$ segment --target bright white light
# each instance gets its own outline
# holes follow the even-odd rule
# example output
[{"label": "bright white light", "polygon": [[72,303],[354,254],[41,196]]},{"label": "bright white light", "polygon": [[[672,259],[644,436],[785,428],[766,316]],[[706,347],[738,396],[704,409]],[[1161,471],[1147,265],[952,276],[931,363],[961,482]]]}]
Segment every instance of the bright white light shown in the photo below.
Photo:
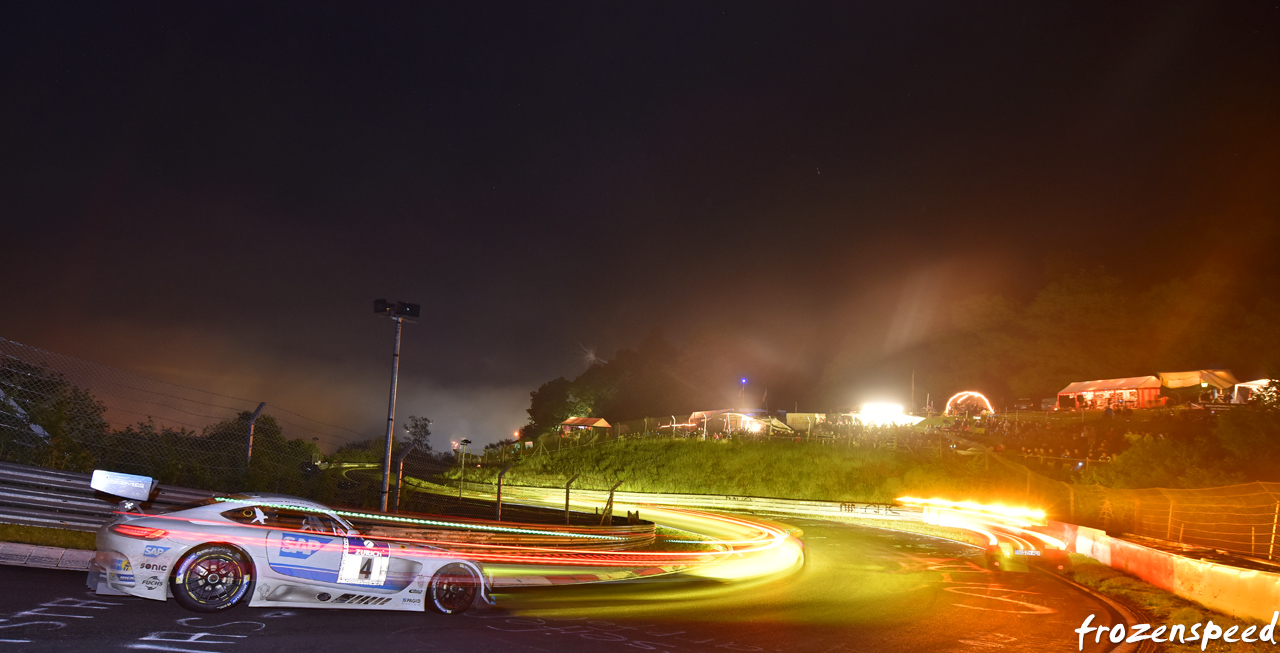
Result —
[{"label": "bright white light", "polygon": [[862,405],[860,412],[863,415],[900,415],[904,413],[903,405],[887,403],[868,403]]}]

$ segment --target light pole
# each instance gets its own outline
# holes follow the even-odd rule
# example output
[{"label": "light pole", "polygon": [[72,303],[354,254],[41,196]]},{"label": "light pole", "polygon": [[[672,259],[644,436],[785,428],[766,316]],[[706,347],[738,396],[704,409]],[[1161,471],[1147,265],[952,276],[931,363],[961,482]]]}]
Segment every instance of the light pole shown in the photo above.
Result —
[{"label": "light pole", "polygon": [[460,465],[459,496],[459,503],[461,503],[463,498],[463,489],[465,477],[466,463],[466,447],[472,442],[468,439],[462,439],[459,443]]},{"label": "light pole", "polygon": [[392,376],[389,403],[381,489],[380,494],[380,510],[385,513],[388,508],[388,500],[392,447],[394,432],[394,419],[396,402],[401,336],[403,321],[407,318],[418,318],[420,314],[420,305],[401,302],[389,302],[383,298],[374,301],[374,313],[389,316],[396,324],[395,341],[392,360]]}]

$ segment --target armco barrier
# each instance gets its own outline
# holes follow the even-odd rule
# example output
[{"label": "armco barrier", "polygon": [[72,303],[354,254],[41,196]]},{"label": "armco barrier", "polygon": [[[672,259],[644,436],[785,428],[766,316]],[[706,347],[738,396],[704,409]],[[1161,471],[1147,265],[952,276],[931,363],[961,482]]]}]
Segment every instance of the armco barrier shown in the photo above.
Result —
[{"label": "armco barrier", "polygon": [[[468,544],[570,547],[592,549],[629,549],[647,545],[655,540],[655,526],[651,523],[626,526],[565,526],[503,522],[497,526],[479,521],[453,518],[433,520],[435,525],[425,526],[403,522],[404,515],[384,515],[372,512],[363,512],[349,520],[372,535]],[[5,523],[94,532],[112,517],[116,502],[92,489],[89,484],[92,475],[0,462],[0,523]],[[156,509],[174,507],[216,496],[212,492],[162,485],[151,506]]]},{"label": "armco barrier", "polygon": [[1239,618],[1270,622],[1275,611],[1280,610],[1280,573],[1245,569],[1203,560],[1197,560],[1112,537],[1101,530],[1057,522],[1050,522],[1047,530],[1067,543],[1069,550],[1088,556],[1115,569],[1128,573],[1167,591],[1216,611]]},{"label": "armco barrier", "polygon": [[[809,515],[843,515],[858,514],[873,515],[882,519],[901,519],[920,522],[921,509],[914,507],[884,504],[842,502],[743,496],[618,492],[614,493],[615,503],[634,505],[654,505],[735,511]],[[563,501],[564,487],[556,488],[503,485],[503,500],[515,503],[527,501],[542,505],[552,499],[558,504]],[[610,493],[602,490],[571,489],[570,494],[574,502],[594,502],[605,505]],[[494,484],[467,482],[463,488],[471,497],[492,497],[496,493]],[[457,485],[450,487],[428,483],[415,479],[411,483],[426,491],[457,493]]]}]

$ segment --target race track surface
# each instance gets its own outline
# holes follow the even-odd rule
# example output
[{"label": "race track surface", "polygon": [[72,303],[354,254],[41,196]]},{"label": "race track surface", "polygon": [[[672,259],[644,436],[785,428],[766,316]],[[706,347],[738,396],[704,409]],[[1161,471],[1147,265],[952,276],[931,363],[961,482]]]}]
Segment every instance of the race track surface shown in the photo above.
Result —
[{"label": "race track surface", "polygon": [[[374,650],[379,651],[659,651],[683,653],[738,651],[890,652],[1001,651],[1076,651],[1076,629],[1088,614],[1096,614],[1094,625],[1109,625],[1120,619],[1105,604],[1045,573],[990,572],[982,567],[982,553],[971,547],[920,536],[800,518],[788,522],[804,530],[805,566],[789,575],[734,583],[674,577],[616,584],[522,589],[498,595],[498,606],[451,617],[434,614],[324,610],[271,610],[240,607],[215,616],[193,614],[173,604],[119,597],[99,597],[84,589],[84,573],[0,566],[0,651],[74,651],[137,650],[225,653]],[[1085,651],[1110,650],[1089,640]]]}]

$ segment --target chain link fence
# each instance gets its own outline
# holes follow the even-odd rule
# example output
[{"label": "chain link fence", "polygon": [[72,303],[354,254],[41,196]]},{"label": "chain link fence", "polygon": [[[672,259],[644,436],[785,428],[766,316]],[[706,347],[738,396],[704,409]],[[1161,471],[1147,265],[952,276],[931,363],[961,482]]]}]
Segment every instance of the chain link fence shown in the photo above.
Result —
[{"label": "chain link fence", "polygon": [[269,403],[255,421],[253,417],[261,402],[204,391],[65,356],[0,338],[0,460],[82,472],[98,468],[151,476],[167,484],[221,491],[240,490],[273,491],[329,499],[339,496],[346,481],[338,475],[321,473],[321,451],[333,452],[377,436],[318,421]]},{"label": "chain link fence", "polygon": [[1015,478],[1024,479],[1025,499],[1030,503],[1043,506],[1055,519],[1121,533],[1126,533],[1191,547],[1195,547],[1260,559],[1277,560],[1280,553],[1280,484],[1258,482],[1233,486],[1193,489],[1120,489],[1063,482],[1049,478],[988,449],[984,455]]}]

